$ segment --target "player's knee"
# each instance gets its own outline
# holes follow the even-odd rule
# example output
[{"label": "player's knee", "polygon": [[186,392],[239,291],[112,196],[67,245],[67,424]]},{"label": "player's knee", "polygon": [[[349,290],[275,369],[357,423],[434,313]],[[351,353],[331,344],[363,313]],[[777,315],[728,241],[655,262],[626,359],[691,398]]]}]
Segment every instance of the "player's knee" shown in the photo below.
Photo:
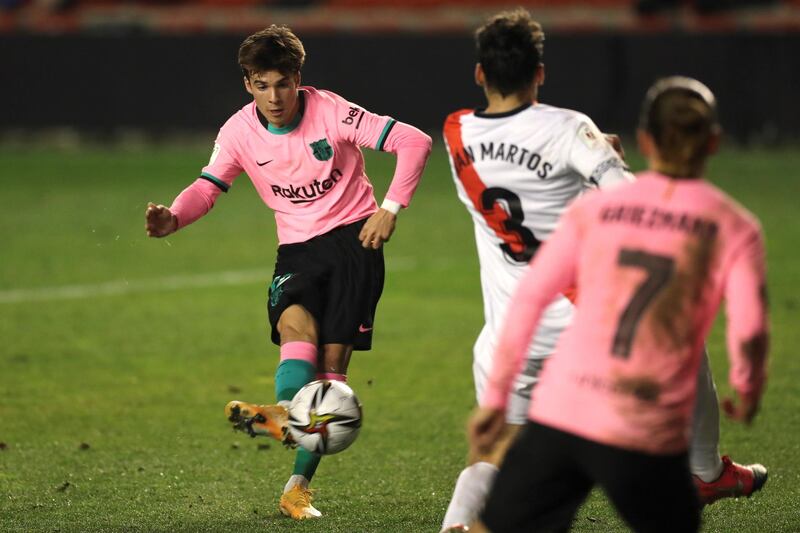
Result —
[{"label": "player's knee", "polygon": [[278,320],[277,327],[282,343],[296,341],[304,341],[316,344],[318,338],[316,321],[311,313],[303,307],[299,305],[292,305],[283,312]]}]

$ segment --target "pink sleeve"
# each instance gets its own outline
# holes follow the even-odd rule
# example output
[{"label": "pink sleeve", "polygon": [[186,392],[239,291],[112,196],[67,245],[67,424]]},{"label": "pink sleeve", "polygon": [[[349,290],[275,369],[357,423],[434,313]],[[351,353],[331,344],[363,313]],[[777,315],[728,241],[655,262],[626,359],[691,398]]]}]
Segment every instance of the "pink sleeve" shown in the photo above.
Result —
[{"label": "pink sleeve", "polygon": [[760,396],[766,376],[766,362],[768,342],[768,318],[765,273],[765,254],[762,234],[756,228],[737,252],[730,269],[725,286],[726,307],[728,320],[727,329],[727,344],[731,363],[729,377],[732,387],[741,395],[751,395]]},{"label": "pink sleeve", "polygon": [[574,206],[565,213],[551,237],[542,245],[522,278],[506,313],[507,317],[495,351],[487,388],[481,400],[481,406],[504,409],[513,381],[523,366],[530,342],[538,324],[542,312],[558,293],[576,282],[579,235]]},{"label": "pink sleeve", "polygon": [[227,192],[237,176],[241,173],[242,169],[232,151],[223,147],[228,144],[222,129],[215,143],[209,163],[202,169],[201,176],[194,182],[180,193],[173,202],[170,211],[178,218],[178,229],[182,228],[192,223],[200,218],[210,210],[221,192]]},{"label": "pink sleeve", "polygon": [[178,229],[182,228],[192,223],[200,218],[208,212],[213,206],[217,197],[222,192],[220,188],[204,178],[199,178],[180,193],[175,199],[169,209],[177,217],[178,223]]},{"label": "pink sleeve", "polygon": [[408,205],[421,177],[426,162],[431,149],[432,141],[430,137],[418,129],[389,117],[372,113],[329,92],[334,97],[339,109],[337,116],[346,118],[337,122],[340,134],[344,139],[362,147],[396,154],[397,160],[395,171],[386,198],[404,206]]},{"label": "pink sleeve", "polygon": [[[388,116],[373,113],[332,93],[326,93],[334,98],[335,105],[336,123],[341,137],[345,140],[364,148],[368,148],[379,151],[383,151],[389,132],[395,127],[396,120]],[[338,119],[345,116],[343,120]]]},{"label": "pink sleeve", "polygon": [[208,164],[204,166],[201,172],[201,177],[209,181],[215,185],[223,192],[227,192],[237,176],[243,172],[243,169],[239,162],[235,149],[234,144],[227,136],[224,129],[219,134],[216,141]]},{"label": "pink sleeve", "polygon": [[396,154],[397,161],[394,175],[386,195],[387,199],[397,202],[406,207],[408,206],[422,175],[426,163],[431,151],[432,139],[426,134],[414,127],[401,122],[396,122],[384,145],[384,150]]}]

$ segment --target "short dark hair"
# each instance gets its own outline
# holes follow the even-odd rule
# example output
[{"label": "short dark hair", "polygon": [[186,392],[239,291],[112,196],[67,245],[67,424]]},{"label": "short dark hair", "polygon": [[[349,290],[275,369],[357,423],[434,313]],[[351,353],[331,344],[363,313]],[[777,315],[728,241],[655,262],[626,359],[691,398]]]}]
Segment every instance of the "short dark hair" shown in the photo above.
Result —
[{"label": "short dark hair", "polygon": [[238,53],[238,62],[245,76],[249,78],[253,74],[272,70],[276,70],[284,74],[294,74],[300,72],[305,60],[305,52],[302,42],[287,26],[274,24],[247,37],[240,46]]},{"label": "short dark hair", "polygon": [[536,67],[542,63],[543,56],[544,34],[540,24],[531,18],[530,13],[521,8],[515,10],[502,12],[494,16],[475,32],[478,60],[484,71],[488,85],[505,96],[522,91],[533,83]]},{"label": "short dark hair", "polygon": [[716,100],[710,89],[696,79],[679,76],[674,76],[658,80],[647,92],[640,116],[639,127],[650,133],[670,174],[677,176],[696,177],[702,172],[704,162],[708,155],[707,148],[709,140],[719,129]]}]

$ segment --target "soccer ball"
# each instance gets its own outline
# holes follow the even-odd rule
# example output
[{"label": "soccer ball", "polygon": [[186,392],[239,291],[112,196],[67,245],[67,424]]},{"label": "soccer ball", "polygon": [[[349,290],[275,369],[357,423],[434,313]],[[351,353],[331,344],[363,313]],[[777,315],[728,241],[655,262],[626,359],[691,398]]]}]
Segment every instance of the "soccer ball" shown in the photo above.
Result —
[{"label": "soccer ball", "polygon": [[358,435],[362,420],[362,407],[353,390],[343,382],[323,380],[317,380],[307,384],[299,390],[292,400],[289,409],[289,431],[295,442],[310,452],[318,454],[334,454],[342,451],[351,445]]}]

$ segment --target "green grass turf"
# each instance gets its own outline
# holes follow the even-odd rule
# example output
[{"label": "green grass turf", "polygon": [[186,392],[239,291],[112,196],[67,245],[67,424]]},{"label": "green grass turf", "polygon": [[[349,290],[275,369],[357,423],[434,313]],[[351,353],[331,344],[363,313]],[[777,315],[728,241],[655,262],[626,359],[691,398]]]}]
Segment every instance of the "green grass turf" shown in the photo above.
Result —
[{"label": "green grass turf", "polygon": [[[387,284],[378,314],[374,351],[355,355],[349,376],[365,407],[365,424],[357,442],[345,453],[324,459],[314,482],[323,522],[293,523],[277,513],[277,497],[291,469],[292,455],[278,446],[230,432],[221,409],[229,399],[271,402],[277,351],[267,340],[265,290],[276,250],[274,222],[244,176],[206,218],[167,240],[148,240],[143,233],[143,213],[147,200],[167,203],[196,175],[208,156],[207,149],[91,150],[64,152],[0,149],[0,181],[4,207],[0,212],[0,298],[11,290],[93,285],[112,281],[130,284],[131,293],[0,303],[0,531],[215,531],[436,532],[465,456],[464,421],[473,404],[470,349],[483,320],[471,224],[455,196],[443,150],[437,147],[411,209],[400,215],[396,234],[387,247]],[[722,422],[722,450],[742,462],[761,461],[771,469],[764,492],[751,499],[722,501],[704,511],[704,531],[789,532],[800,531],[798,429],[800,361],[795,354],[800,335],[794,321],[800,302],[800,225],[797,221],[799,152],[783,151],[723,152],[709,169],[712,178],[762,217],[768,239],[774,337],[769,388],[762,413],[752,428]],[[176,289],[141,287],[148,280],[239,270],[264,270],[263,281]],[[574,531],[625,531],[603,496],[595,492],[578,515]],[[729,392],[721,322],[708,340],[721,395]],[[368,154],[368,169],[382,198],[392,166],[392,157]]]}]

